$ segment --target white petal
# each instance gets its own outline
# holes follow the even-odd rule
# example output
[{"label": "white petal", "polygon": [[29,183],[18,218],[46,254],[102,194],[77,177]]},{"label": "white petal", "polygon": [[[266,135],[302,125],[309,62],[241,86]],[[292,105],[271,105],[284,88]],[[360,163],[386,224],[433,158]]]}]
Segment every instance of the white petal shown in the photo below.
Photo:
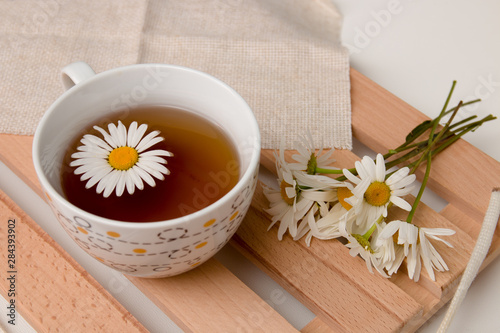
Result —
[{"label": "white petal", "polygon": [[134,194],[136,185],[134,181],[134,179],[132,175],[133,171],[134,170],[131,169],[127,170],[127,177],[125,178],[125,182],[127,190],[130,195]]},{"label": "white petal", "polygon": [[276,202],[281,200],[281,193],[277,191],[264,191],[264,193],[266,197],[270,202],[272,205],[275,201]]},{"label": "white petal", "polygon": [[[165,178],[163,174],[163,173],[156,169],[145,163],[137,163],[138,168],[142,169],[154,177],[160,180],[164,180]],[[169,172],[168,169],[165,168],[166,171]]]},{"label": "white petal", "polygon": [[288,184],[293,186],[295,183],[293,176],[291,172],[283,172],[282,177],[283,175],[283,180]]},{"label": "white petal", "polygon": [[442,235],[450,236],[455,234],[456,233],[455,230],[444,228],[421,228],[422,231],[427,235]]},{"label": "white petal", "polygon": [[144,181],[152,187],[156,186],[155,185],[155,182],[151,175],[142,169],[137,166],[137,163],[133,168],[137,175]]},{"label": "white petal", "polygon": [[120,142],[119,138],[118,129],[116,125],[112,123],[110,123],[109,125],[108,123],[108,128],[109,134],[113,141],[116,145],[118,147],[120,146]]},{"label": "white petal", "polygon": [[297,195],[296,194],[295,188],[291,187],[286,187],[285,190],[285,192],[288,198],[293,198]]},{"label": "white petal", "polygon": [[326,191],[304,191],[302,192],[302,196],[307,199],[313,201],[317,201],[332,202],[337,200],[337,196],[336,191],[330,190]]},{"label": "white petal", "polygon": [[145,161],[141,161],[140,164],[142,166],[146,166],[151,169],[159,172],[163,174],[168,175],[170,174],[170,170],[165,167],[164,165],[154,162]]},{"label": "white petal", "polygon": [[[94,174],[88,181],[85,186],[88,190],[90,188],[100,181],[101,179],[113,171],[112,170],[111,168],[106,169],[104,168]],[[87,178],[85,178],[81,180],[85,180]],[[81,177],[85,177],[85,175]]]},{"label": "white petal", "polygon": [[129,139],[129,143],[131,147],[136,147],[138,143],[139,143],[146,131],[148,127],[146,124],[141,124],[134,133],[132,137]]},{"label": "white petal", "polygon": [[416,178],[415,174],[412,174],[405,177],[392,185],[390,185],[394,188],[401,188],[406,187],[413,184],[415,182]]},{"label": "white petal", "polygon": [[344,175],[347,179],[355,184],[359,184],[361,181],[360,179],[353,174],[347,169],[344,169],[342,170]]},{"label": "white petal", "polygon": [[383,228],[379,234],[378,239],[380,241],[379,243],[393,236],[399,229],[400,225],[403,222],[399,221],[393,221],[389,223],[384,227]]},{"label": "white petal", "polygon": [[98,157],[105,158],[109,153],[112,149],[111,147],[105,148],[93,145],[91,146],[84,145],[82,146],[78,146],[77,148],[77,152],[73,153],[71,156],[76,159],[77,158],[94,157]]},{"label": "white petal", "polygon": [[385,162],[382,154],[377,154],[376,161],[375,176],[375,180],[380,182],[384,182],[385,180],[386,169],[385,166]]},{"label": "white petal", "polygon": [[431,246],[425,238],[426,237],[420,237],[420,241],[421,259],[424,266],[429,275],[430,278],[434,281],[435,281],[435,277],[433,267],[431,261],[430,246]]},{"label": "white petal", "polygon": [[127,136],[127,141],[126,145],[130,147],[135,147],[134,140],[133,140],[136,133],[138,127],[138,123],[135,121],[133,121],[129,126]]},{"label": "white petal", "polygon": [[407,176],[409,172],[409,168],[405,167],[400,169],[395,172],[386,180],[386,184],[389,186],[391,186],[397,183]]},{"label": "white petal", "polygon": [[391,196],[390,199],[391,202],[397,206],[407,211],[410,211],[412,207],[410,204],[403,199],[399,197],[395,196]]},{"label": "white petal", "polygon": [[369,179],[363,179],[352,191],[351,190],[352,194],[358,198],[363,198],[364,195],[368,187],[369,187],[371,183]]},{"label": "white petal", "polygon": [[74,170],[74,174],[78,175],[80,174],[84,174],[81,178],[81,180],[85,180],[92,177],[103,170],[107,170],[109,172],[113,169],[108,165],[110,164],[96,164],[98,163],[94,164],[83,165]]},{"label": "white petal", "polygon": [[[362,175],[362,178],[369,178],[371,181],[376,180],[376,170],[377,166],[373,160],[369,157],[368,156],[364,156],[361,161],[360,163],[362,166],[364,177]],[[360,175],[361,177],[361,172]]]},{"label": "white petal", "polygon": [[138,152],[141,152],[147,149],[155,144],[164,140],[162,137],[155,137],[161,132],[157,131],[153,131],[143,138],[139,143],[136,148]]},{"label": "white petal", "polygon": [[307,168],[306,163],[289,163],[287,166],[290,170],[295,171],[305,171]]},{"label": "white petal", "polygon": [[117,138],[116,138],[119,143],[119,146],[126,146],[127,144],[127,130],[126,128],[121,121],[118,121],[117,134]]},{"label": "white petal", "polygon": [[[127,169],[128,177],[129,178],[130,178],[138,189],[140,190],[144,189],[144,185],[142,179],[137,173],[136,171],[137,167],[135,165],[134,167],[128,170]],[[130,189],[128,189],[128,190],[131,195],[130,190]]]},{"label": "white petal", "polygon": [[395,196],[401,197],[409,194],[414,190],[414,186],[410,186],[405,188],[393,190],[391,192],[392,195]]},{"label": "white petal", "polygon": [[[117,171],[115,171],[111,173],[110,172],[109,176],[104,185],[104,191],[103,195],[106,199],[112,193],[116,186],[120,177],[121,172]],[[99,188],[100,182],[97,189],[99,190]]]},{"label": "white petal", "polygon": [[116,185],[116,194],[119,198],[123,193],[125,188],[127,176],[127,172],[125,171],[120,171],[119,175],[120,175]]},{"label": "white petal", "polygon": [[163,158],[156,156],[144,156],[142,153],[139,157],[139,161],[150,163],[159,164],[167,164],[167,160],[166,160]]},{"label": "white petal", "polygon": [[87,134],[79,141],[83,144],[87,146],[91,149],[99,148],[99,147],[108,151],[112,151],[112,146],[111,146],[105,141],[93,135]]},{"label": "white petal", "polygon": [[145,152],[141,153],[141,156],[166,156],[168,157],[173,156],[175,155],[171,152],[164,150],[158,149],[160,150],[152,150]]},{"label": "white petal", "polygon": [[94,158],[90,157],[92,158],[81,158],[70,162],[70,166],[72,167],[76,167],[83,166],[91,164],[99,164],[99,165],[103,164],[107,164],[107,162],[105,159],[99,158]]},{"label": "white petal", "polygon": [[118,147],[118,145],[115,139],[103,129],[97,126],[94,126],[94,129],[98,130],[103,136],[110,148],[114,148]]}]

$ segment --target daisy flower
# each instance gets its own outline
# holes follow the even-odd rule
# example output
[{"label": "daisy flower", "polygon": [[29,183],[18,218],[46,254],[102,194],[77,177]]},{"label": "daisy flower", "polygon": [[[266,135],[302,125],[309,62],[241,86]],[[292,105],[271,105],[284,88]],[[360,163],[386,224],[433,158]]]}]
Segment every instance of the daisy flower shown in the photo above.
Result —
[{"label": "daisy flower", "polygon": [[86,189],[90,188],[97,184],[96,190],[98,194],[103,193],[103,197],[108,197],[115,190],[117,196],[121,196],[126,188],[129,194],[133,194],[136,187],[141,191],[144,187],[144,182],[153,187],[155,183],[154,177],[160,180],[164,180],[164,176],[171,172],[164,166],[167,162],[162,156],[171,157],[172,153],[165,150],[147,150],[164,139],[158,136],[160,132],[155,130],[144,136],[148,127],[145,123],[139,126],[137,122],[132,122],[128,129],[119,121],[117,126],[111,122],[108,126],[108,132],[97,126],[93,128],[101,133],[103,138],[89,134],[85,134],[81,140],[82,145],[77,148],[77,152],[70,155],[74,159],[69,165],[76,168],[73,173],[81,176],[82,182],[87,180]]},{"label": "daisy flower", "polygon": [[284,234],[289,228],[292,235],[296,234],[297,223],[307,212],[314,202],[307,200],[296,200],[298,199],[296,183],[291,172],[292,171],[282,168],[278,170],[278,182],[280,185],[279,191],[268,187],[264,187],[263,192],[270,204],[268,209],[264,210],[272,216],[271,223],[268,230],[272,228],[278,221],[280,224],[278,231],[278,239],[282,240]]},{"label": "daisy flower", "polygon": [[[309,247],[313,237],[324,240],[333,239],[342,236],[339,229],[339,224],[341,219],[347,219],[346,223],[352,226],[352,224],[356,217],[353,211],[349,212],[352,206],[345,202],[345,198],[353,195],[349,189],[353,187],[348,183],[340,182],[344,187],[336,187],[340,184],[335,183],[333,184],[336,188],[336,200],[328,202],[317,202],[320,213],[317,219],[310,219],[301,223],[302,229],[299,225],[299,232],[293,240],[298,240],[307,234],[305,241]],[[309,176],[313,178],[318,176]]]},{"label": "daisy flower", "polygon": [[[340,221],[344,218],[353,218],[355,215],[347,216],[348,212],[338,201],[328,212],[325,216],[322,217],[317,220],[308,220],[308,230],[305,242],[309,247],[313,237],[318,239],[325,240],[337,238],[341,237],[342,235],[339,229]],[[296,238],[300,238],[306,233],[304,233],[299,237]]]},{"label": "daisy flower", "polygon": [[385,255],[381,252],[385,249],[380,247],[377,248],[373,247],[371,242],[362,235],[358,234],[351,234],[349,226],[346,219],[342,219],[339,225],[339,229],[342,236],[346,238],[348,242],[345,246],[349,248],[349,254],[354,257],[359,255],[365,262],[368,270],[373,274],[373,267],[384,277],[388,278],[389,276],[385,273],[382,260],[380,259]]},{"label": "daisy flower", "polygon": [[346,169],[343,170],[345,177],[356,185],[352,191],[353,196],[345,200],[353,206],[358,217],[357,222],[362,228],[369,228],[373,222],[382,216],[386,218],[388,205],[391,203],[407,211],[411,211],[411,205],[400,197],[407,195],[413,190],[413,186],[409,186],[415,181],[416,177],[414,174],[409,174],[409,168],[405,167],[398,170],[385,180],[387,174],[384,159],[382,155],[378,154],[376,158],[376,163],[366,155],[361,161],[355,161],[355,167],[358,174],[359,178]]},{"label": "daisy flower", "polygon": [[[287,164],[284,159],[284,152],[280,150],[279,155],[275,153],[278,176],[279,190],[274,189],[267,187],[264,188],[264,194],[269,201],[270,205],[266,212],[272,216],[272,220],[268,230],[274,226],[279,221],[278,239],[282,240],[284,234],[288,231],[292,237],[297,237],[298,232],[304,230],[304,224],[299,225],[299,223],[312,208],[316,214],[318,203],[333,201],[337,199],[335,191],[330,186],[318,181],[317,178],[311,177],[302,172],[296,174],[289,169]],[[335,180],[328,178],[331,184],[336,184]]]},{"label": "daisy flower", "polygon": [[411,246],[410,249],[409,254],[406,256],[407,260],[407,269],[409,278],[418,283],[419,279],[421,271],[422,263],[420,259],[420,247],[416,246]]},{"label": "daisy flower", "polygon": [[410,247],[416,247],[418,239],[419,228],[413,224],[408,222],[399,220],[395,220],[388,223],[383,229],[380,233],[378,238],[380,242],[388,239],[393,240],[393,236],[397,233],[397,244],[403,246],[404,250],[404,255],[408,256],[409,251]]},{"label": "daisy flower", "polygon": [[294,154],[292,157],[297,163],[290,163],[289,166],[291,170],[300,170],[312,175],[317,173],[317,168],[328,169],[330,170],[338,168],[330,167],[330,166],[335,160],[331,157],[334,152],[334,149],[330,149],[326,152],[324,152],[322,147],[316,154],[316,150],[311,133],[309,131],[307,137],[300,136],[300,141],[294,143],[297,147],[298,154]]},{"label": "daisy flower", "polygon": [[395,256],[394,262],[387,262],[385,266],[390,276],[397,271],[405,258],[407,258],[407,268],[409,277],[418,281],[421,269],[421,264],[419,255],[418,238],[419,228],[411,223],[399,220],[395,220],[386,224],[380,232],[377,239],[377,245],[393,243]]},{"label": "daisy flower", "polygon": [[386,270],[389,276],[397,272],[403,261],[405,257],[403,246],[395,244],[392,237],[384,237],[384,231],[387,227],[387,224],[385,222],[381,222],[378,226],[373,235],[373,243],[376,244],[377,248],[383,248],[383,251],[380,251],[382,255],[380,258],[382,262],[382,264]]},{"label": "daisy flower", "polygon": [[442,272],[449,270],[444,260],[427,238],[431,238],[440,241],[444,243],[450,247],[454,247],[450,243],[436,236],[449,236],[455,234],[454,230],[443,228],[425,228],[421,227],[423,228],[419,228],[419,256],[426,270],[433,281],[435,280],[434,270]]},{"label": "daisy flower", "polygon": [[454,230],[443,228],[428,228],[418,227],[410,223],[403,221],[392,221],[385,226],[378,236],[378,243],[385,241],[392,241],[395,234],[397,233],[397,243],[403,247],[402,253],[407,259],[408,276],[412,279],[418,282],[420,274],[422,263],[432,280],[435,280],[434,270],[441,271],[447,271],[448,267],[441,256],[427,238],[434,239],[443,242],[449,247],[453,247],[450,243],[437,236],[449,236],[455,234]]},{"label": "daisy flower", "polygon": [[394,260],[385,262],[384,266],[386,270],[388,275],[391,276],[397,272],[402,264],[405,258],[403,247],[395,244],[392,241],[388,240],[386,242],[391,242],[394,249],[394,252],[393,259]]}]

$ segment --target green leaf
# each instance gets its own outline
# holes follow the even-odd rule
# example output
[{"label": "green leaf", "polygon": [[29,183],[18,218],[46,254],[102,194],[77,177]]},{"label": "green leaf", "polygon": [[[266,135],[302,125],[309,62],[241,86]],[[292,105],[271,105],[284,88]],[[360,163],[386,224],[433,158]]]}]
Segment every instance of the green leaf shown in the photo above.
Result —
[{"label": "green leaf", "polygon": [[426,120],[420,124],[415,127],[406,137],[406,143],[409,143],[413,141],[421,135],[432,126],[432,121],[430,120]]}]

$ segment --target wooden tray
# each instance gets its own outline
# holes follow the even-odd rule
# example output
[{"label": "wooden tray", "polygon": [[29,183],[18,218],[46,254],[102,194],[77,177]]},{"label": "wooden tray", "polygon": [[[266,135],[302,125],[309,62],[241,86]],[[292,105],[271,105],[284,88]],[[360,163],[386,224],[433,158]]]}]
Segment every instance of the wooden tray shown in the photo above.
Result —
[{"label": "wooden tray", "polygon": [[[448,238],[455,248],[435,244],[449,266],[450,272],[437,273],[435,282],[429,279],[424,271],[418,284],[408,279],[404,268],[389,280],[369,273],[363,261],[348,254],[348,249],[337,241],[313,241],[309,248],[302,241],[294,242],[288,237],[279,243],[275,228],[268,232],[269,218],[262,210],[268,205],[259,186],[247,216],[230,243],[240,251],[317,315],[301,332],[413,332],[450,299],[465,268],[481,226],[492,188],[500,185],[500,163],[462,140],[436,158],[428,187],[448,201],[448,205],[439,213],[421,204],[414,219],[415,225],[452,228],[458,233]],[[2,221],[13,216],[24,229],[18,233],[18,254],[24,258],[17,269],[24,279],[19,281],[18,310],[38,332],[55,331],[145,331],[144,327],[130,314],[4,194],[0,192],[0,209]],[[186,332],[297,332],[286,320],[214,258],[192,271],[176,277],[156,280],[128,277],[135,285]],[[409,131],[427,117],[355,71],[351,70],[353,136],[375,151],[384,153],[390,148],[398,146]],[[0,134],[0,159],[26,182],[32,189],[41,194],[31,158],[32,137]],[[340,165],[350,167],[358,157],[349,151],[336,151],[335,157]],[[489,253],[483,265],[487,265],[499,254],[500,234],[497,230]],[[262,165],[272,170],[274,166],[271,151],[262,151]],[[0,225],[0,246],[5,247],[6,225]],[[9,287],[6,280],[2,279],[0,291],[5,298]],[[2,261],[6,262],[6,252],[2,251]],[[481,173],[477,172],[477,165],[481,165]],[[65,274],[53,275],[58,271]]]}]

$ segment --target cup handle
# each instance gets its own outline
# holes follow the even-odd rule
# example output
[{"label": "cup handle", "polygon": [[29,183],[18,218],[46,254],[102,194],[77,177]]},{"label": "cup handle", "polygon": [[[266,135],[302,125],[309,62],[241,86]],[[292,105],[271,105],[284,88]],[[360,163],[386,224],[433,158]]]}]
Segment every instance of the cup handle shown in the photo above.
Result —
[{"label": "cup handle", "polygon": [[62,69],[62,82],[65,89],[67,90],[79,83],[95,75],[95,71],[85,62],[80,61],[69,64]]}]

